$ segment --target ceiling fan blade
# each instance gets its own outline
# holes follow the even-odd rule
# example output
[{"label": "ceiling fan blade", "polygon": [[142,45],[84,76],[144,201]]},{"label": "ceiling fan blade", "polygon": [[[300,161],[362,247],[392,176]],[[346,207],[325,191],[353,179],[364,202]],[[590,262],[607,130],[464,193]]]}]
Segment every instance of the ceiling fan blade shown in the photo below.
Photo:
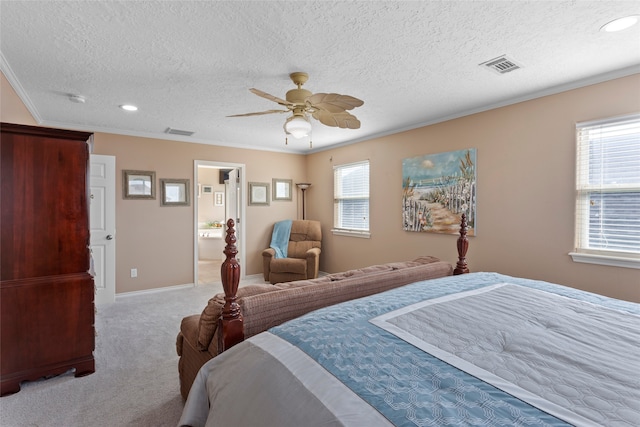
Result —
[{"label": "ceiling fan blade", "polygon": [[359,129],[361,124],[359,120],[353,115],[344,111],[339,113],[331,113],[327,111],[323,110],[318,110],[311,114],[315,119],[319,120],[323,124],[328,126],[335,127],[353,129]]},{"label": "ceiling fan blade", "polygon": [[287,101],[267,93],[251,87],[250,91],[256,95],[277,103],[284,106],[288,106],[293,105]]},{"label": "ceiling fan blade", "polygon": [[306,103],[312,107],[322,110],[328,111],[332,113],[338,113],[364,105],[364,101],[348,95],[342,95],[334,93],[316,93],[307,98]]},{"label": "ceiling fan blade", "polygon": [[225,116],[228,117],[235,117],[252,116],[269,114],[276,113],[287,113],[290,111],[288,110],[267,110],[267,111],[248,113],[244,114],[240,114]]}]

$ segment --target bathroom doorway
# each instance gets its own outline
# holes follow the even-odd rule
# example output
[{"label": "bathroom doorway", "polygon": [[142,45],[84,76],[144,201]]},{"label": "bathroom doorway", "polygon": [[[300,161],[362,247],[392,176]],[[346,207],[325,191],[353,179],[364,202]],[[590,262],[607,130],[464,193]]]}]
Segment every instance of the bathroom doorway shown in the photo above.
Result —
[{"label": "bathroom doorway", "polygon": [[234,219],[236,232],[236,246],[238,250],[237,260],[241,266],[241,279],[245,274],[242,267],[245,263],[245,235],[244,216],[245,196],[242,190],[246,186],[245,179],[245,165],[241,164],[199,160],[195,160],[194,165],[194,276],[196,285],[202,285],[220,282],[220,267],[225,258],[224,252],[226,232],[226,223],[229,218]]}]

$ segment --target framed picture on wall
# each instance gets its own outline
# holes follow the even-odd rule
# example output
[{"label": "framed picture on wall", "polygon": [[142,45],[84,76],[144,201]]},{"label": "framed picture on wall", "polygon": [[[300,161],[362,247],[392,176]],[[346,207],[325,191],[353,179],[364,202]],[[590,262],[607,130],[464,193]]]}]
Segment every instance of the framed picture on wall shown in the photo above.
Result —
[{"label": "framed picture on wall", "polygon": [[249,182],[249,205],[269,205],[269,183]]},{"label": "framed picture on wall", "polygon": [[189,206],[189,179],[160,179],[162,195],[161,204],[163,206]]},{"label": "framed picture on wall", "polygon": [[272,181],[273,191],[273,197],[272,195],[274,201],[292,201],[292,179],[278,179],[274,178]]},{"label": "framed picture on wall", "polygon": [[215,192],[214,195],[214,206],[224,206],[224,192]]},{"label": "framed picture on wall", "polygon": [[465,214],[467,219],[469,236],[476,236],[476,151],[475,147],[461,150],[431,154],[403,159],[402,163],[403,183],[403,197],[402,206],[403,230],[408,231],[453,234],[458,234],[461,215]]},{"label": "framed picture on wall", "polygon": [[155,199],[155,171],[123,170],[123,199]]}]

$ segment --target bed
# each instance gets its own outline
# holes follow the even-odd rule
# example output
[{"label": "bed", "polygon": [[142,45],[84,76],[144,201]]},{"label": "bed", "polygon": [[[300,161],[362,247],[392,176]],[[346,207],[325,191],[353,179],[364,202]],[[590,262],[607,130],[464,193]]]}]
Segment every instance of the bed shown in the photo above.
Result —
[{"label": "bed", "polygon": [[418,282],[386,292],[317,310],[234,345],[202,367],[187,399],[179,425],[200,426],[387,426],[498,425],[557,426],[574,425],[639,426],[640,418],[640,305],[605,297],[551,283],[485,272],[480,272]]}]

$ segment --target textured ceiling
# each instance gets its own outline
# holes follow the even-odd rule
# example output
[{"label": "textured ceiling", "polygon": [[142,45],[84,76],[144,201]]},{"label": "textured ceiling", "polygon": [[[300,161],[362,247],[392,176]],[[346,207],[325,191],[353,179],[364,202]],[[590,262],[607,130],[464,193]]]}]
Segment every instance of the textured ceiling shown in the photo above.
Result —
[{"label": "textured ceiling", "polygon": [[[600,27],[613,19],[640,13],[639,1],[312,1],[86,1],[0,1],[0,67],[35,118],[41,125],[223,145],[304,153],[408,129],[592,83],[640,72],[640,25],[618,33],[600,32]],[[329,128],[313,120],[312,150],[308,138],[285,142],[283,114],[230,118],[225,116],[280,108],[277,104],[248,92],[253,87],[281,98],[294,87],[287,74],[305,70],[311,77],[304,87],[313,92],[336,92],[364,99],[364,106],[351,110],[363,123],[359,130]],[[478,65],[505,54],[523,68],[501,75]],[[190,138],[164,134],[166,127],[196,132]],[[136,113],[126,113],[117,107],[128,102],[140,107]],[[70,93],[86,97],[84,105],[68,101]]]}]

